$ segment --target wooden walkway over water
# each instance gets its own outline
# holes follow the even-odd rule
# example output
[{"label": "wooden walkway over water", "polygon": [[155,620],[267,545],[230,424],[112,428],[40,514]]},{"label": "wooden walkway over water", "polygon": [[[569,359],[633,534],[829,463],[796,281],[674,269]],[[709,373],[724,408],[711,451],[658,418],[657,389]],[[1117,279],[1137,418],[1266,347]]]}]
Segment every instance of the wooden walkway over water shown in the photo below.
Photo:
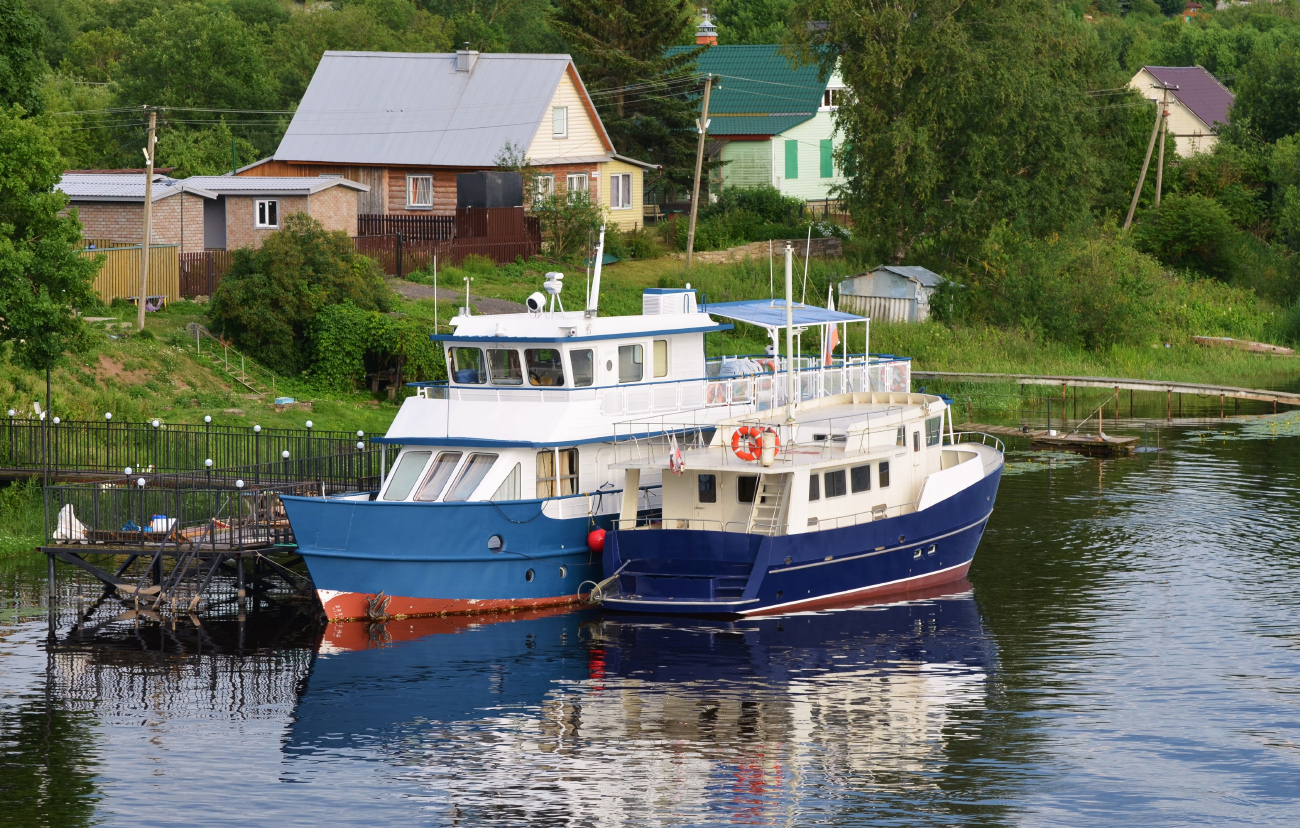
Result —
[{"label": "wooden walkway over water", "polygon": [[1192,394],[1205,397],[1261,401],[1300,407],[1300,394],[1288,392],[1194,383],[1102,377],[1083,377],[1077,376],[927,371],[912,371],[912,379],[931,379],[970,382],[1000,382],[1013,381],[1022,386],[1040,386],[1061,387],[1063,396],[1067,387],[1105,389],[1115,391],[1122,390],[1176,394]]}]

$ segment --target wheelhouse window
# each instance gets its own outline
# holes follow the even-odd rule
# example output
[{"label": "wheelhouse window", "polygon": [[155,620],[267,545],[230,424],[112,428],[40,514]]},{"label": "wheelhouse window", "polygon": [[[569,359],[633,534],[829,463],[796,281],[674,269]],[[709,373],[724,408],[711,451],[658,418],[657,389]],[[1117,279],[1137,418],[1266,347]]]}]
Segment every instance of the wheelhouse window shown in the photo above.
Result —
[{"label": "wheelhouse window", "polygon": [[440,452],[414,499],[421,502],[435,502],[441,494],[462,456],[462,452]]},{"label": "wheelhouse window", "polygon": [[578,451],[575,447],[568,449],[549,449],[539,452],[537,456],[537,498],[543,498],[576,494],[578,490]]},{"label": "wheelhouse window", "polygon": [[737,477],[737,501],[740,503],[753,503],[756,496],[759,476],[753,475],[741,475]]},{"label": "wheelhouse window", "polygon": [[470,455],[459,475],[444,499],[445,502],[460,501],[468,501],[498,458],[498,454],[480,453],[475,453]]},{"label": "wheelhouse window", "polygon": [[553,107],[552,114],[553,127],[552,132],[553,138],[567,138],[567,107]]},{"label": "wheelhouse window", "polygon": [[717,476],[714,474],[708,474],[702,473],[697,476],[697,492],[698,502],[702,504],[707,503],[717,503]]},{"label": "wheelhouse window", "polygon": [[559,349],[548,348],[546,349],[526,349],[524,353],[529,383],[534,386],[564,386],[564,377],[562,353]]},{"label": "wheelhouse window", "polygon": [[384,494],[383,499],[387,501],[404,501],[409,495],[430,457],[432,451],[409,451],[404,454],[391,475],[388,487]]},{"label": "wheelhouse window", "polygon": [[491,380],[494,385],[523,385],[523,374],[518,351],[511,349],[488,349],[488,363]]},{"label": "wheelhouse window", "polygon": [[820,500],[820,476],[817,474],[810,474],[809,481],[809,491],[808,500],[811,502]]},{"label": "wheelhouse window", "polygon": [[631,174],[611,174],[610,179],[610,209],[632,209],[631,183],[632,179]]},{"label": "wheelhouse window", "polygon": [[255,227],[261,229],[274,229],[279,227],[279,221],[278,200],[268,199],[260,199],[255,201]]},{"label": "wheelhouse window", "polygon": [[586,387],[592,385],[594,381],[594,352],[590,349],[570,351],[570,359],[574,387]]},{"label": "wheelhouse window", "polygon": [[459,384],[484,384],[487,380],[483,352],[480,348],[462,347],[450,348],[451,364],[451,375],[454,381]]},{"label": "wheelhouse window", "polygon": [[934,417],[925,420],[926,438],[926,443],[927,447],[937,446],[941,440],[942,417]]},{"label": "wheelhouse window", "polygon": [[644,375],[644,362],[643,345],[631,345],[619,346],[619,383],[640,382]]},{"label": "wheelhouse window", "polygon": [[847,492],[846,483],[846,474],[845,470],[841,469],[825,473],[825,483],[826,497],[831,498],[844,496]]},{"label": "wheelhouse window", "polygon": [[434,206],[433,189],[433,175],[408,175],[406,179],[407,183],[407,207],[415,209],[430,209]]},{"label": "wheelhouse window", "polygon": [[871,466],[869,464],[853,467],[850,471],[850,479],[851,491],[854,493],[869,491],[871,487]]},{"label": "wheelhouse window", "polygon": [[879,462],[877,479],[880,488],[888,488],[890,485],[890,465],[888,461]]},{"label": "wheelhouse window", "polygon": [[667,376],[668,372],[668,344],[667,340],[654,340],[653,345],[654,367],[654,377],[659,378]]}]

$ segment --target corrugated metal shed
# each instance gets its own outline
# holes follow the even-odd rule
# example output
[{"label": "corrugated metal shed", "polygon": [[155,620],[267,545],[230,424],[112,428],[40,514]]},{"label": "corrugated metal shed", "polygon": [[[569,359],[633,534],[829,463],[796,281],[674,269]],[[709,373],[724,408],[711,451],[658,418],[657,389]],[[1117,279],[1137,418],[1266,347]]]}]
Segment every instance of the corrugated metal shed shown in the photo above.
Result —
[{"label": "corrugated metal shed", "polygon": [[1228,114],[1234,100],[1234,95],[1210,73],[1198,65],[1189,67],[1144,66],[1143,68],[1162,83],[1179,86],[1171,94],[1196,115],[1202,122],[1211,128],[1215,123],[1228,124]]},{"label": "corrugated metal shed", "polygon": [[198,187],[220,195],[309,195],[337,186],[363,192],[368,192],[369,186],[338,177],[239,177],[223,175],[219,176],[196,176],[183,180],[186,187]]},{"label": "corrugated metal shed", "polygon": [[[73,201],[108,201],[143,202],[145,185],[143,173],[65,173],[56,188],[67,195]],[[197,186],[185,186],[184,182],[161,175],[155,174],[153,181],[152,202],[186,191],[213,199],[216,195]]]},{"label": "corrugated metal shed", "polygon": [[929,317],[930,296],[947,279],[923,267],[886,265],[842,280],[838,287],[841,309],[884,321],[923,322]]},{"label": "corrugated metal shed", "polygon": [[325,52],[275,156],[277,160],[386,165],[490,167],[506,141],[527,148],[548,113],[549,103],[572,59],[564,54],[479,54],[470,72],[457,71],[457,54],[354,52]]},{"label": "corrugated metal shed", "polygon": [[[780,51],[782,47],[775,45],[710,46],[699,56],[697,72],[719,75],[721,85],[710,94],[710,135],[721,138],[730,135],[776,135],[810,119],[818,112],[827,83],[816,66],[794,66]],[[669,55],[681,54],[697,47],[675,47],[667,51]]]}]

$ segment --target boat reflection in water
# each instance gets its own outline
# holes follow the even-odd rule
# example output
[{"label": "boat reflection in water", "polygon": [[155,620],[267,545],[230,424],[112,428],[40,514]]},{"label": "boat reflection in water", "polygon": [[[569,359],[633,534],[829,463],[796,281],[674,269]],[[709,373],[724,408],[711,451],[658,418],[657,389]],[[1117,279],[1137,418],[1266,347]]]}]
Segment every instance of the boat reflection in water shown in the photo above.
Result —
[{"label": "boat reflection in water", "polygon": [[981,718],[995,657],[967,582],[901,603],[738,621],[601,616],[594,611],[470,618],[422,618],[375,626],[331,624],[299,701],[285,750],[291,766],[346,766],[354,785],[370,764],[343,761],[355,757],[395,766],[424,813],[467,824],[501,820],[591,820],[613,824],[643,824],[651,812],[658,823],[787,820],[820,804],[842,811],[844,786],[877,800],[886,792],[910,798],[938,792],[955,741],[972,737],[961,721]]}]

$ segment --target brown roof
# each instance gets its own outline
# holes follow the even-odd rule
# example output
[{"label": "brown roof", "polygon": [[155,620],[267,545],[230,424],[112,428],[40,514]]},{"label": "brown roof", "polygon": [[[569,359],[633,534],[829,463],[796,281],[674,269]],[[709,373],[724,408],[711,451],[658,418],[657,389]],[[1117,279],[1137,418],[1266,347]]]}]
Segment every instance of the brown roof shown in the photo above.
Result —
[{"label": "brown roof", "polygon": [[1215,123],[1228,124],[1229,112],[1234,99],[1233,93],[1200,65],[1189,67],[1172,67],[1148,66],[1142,67],[1162,83],[1179,87],[1171,93],[1180,102],[1191,110],[1201,121],[1212,127]]}]

